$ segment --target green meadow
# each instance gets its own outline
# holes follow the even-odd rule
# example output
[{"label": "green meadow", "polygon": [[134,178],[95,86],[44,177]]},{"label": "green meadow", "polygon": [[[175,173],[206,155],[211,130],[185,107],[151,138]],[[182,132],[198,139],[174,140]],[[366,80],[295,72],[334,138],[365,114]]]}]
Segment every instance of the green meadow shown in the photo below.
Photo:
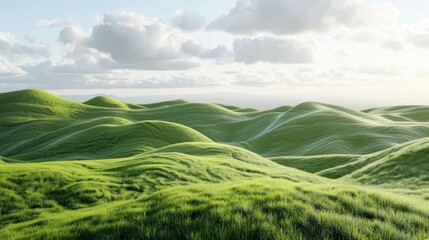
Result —
[{"label": "green meadow", "polygon": [[321,103],[309,102],[262,111],[257,109],[217,104],[195,103],[179,100],[149,104],[130,104],[106,97],[98,97],[82,103],[69,101],[40,90],[24,90],[0,94],[0,239],[264,239],[429,239],[429,106],[405,106],[378,108],[359,111]]}]

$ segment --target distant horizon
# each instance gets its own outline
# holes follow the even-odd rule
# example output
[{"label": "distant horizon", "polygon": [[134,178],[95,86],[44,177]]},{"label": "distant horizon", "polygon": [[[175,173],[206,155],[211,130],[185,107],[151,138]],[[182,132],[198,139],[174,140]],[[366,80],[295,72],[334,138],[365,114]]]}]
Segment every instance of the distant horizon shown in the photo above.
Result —
[{"label": "distant horizon", "polygon": [[[407,103],[400,100],[395,104],[385,104],[381,101],[377,102],[380,104],[373,104],[375,101],[363,101],[356,96],[349,101],[341,101],[329,99],[330,93],[309,99],[305,99],[297,94],[293,96],[283,95],[248,94],[229,92],[205,93],[199,93],[182,95],[178,94],[147,94],[154,91],[148,91],[145,93],[138,94],[139,91],[135,89],[133,95],[124,95],[128,89],[122,89],[124,92],[120,92],[121,89],[110,89],[113,90],[109,95],[97,90],[77,90],[64,94],[64,91],[54,90],[49,90],[37,89],[42,90],[66,99],[77,102],[84,102],[99,96],[104,96],[116,99],[124,102],[136,104],[148,104],[168,101],[183,100],[198,103],[211,103],[241,107],[246,108],[254,108],[260,110],[268,110],[280,107],[287,106],[293,107],[303,103],[310,102],[339,106],[359,111],[362,111],[374,108],[379,108],[405,106],[429,106],[429,103],[423,103],[419,104]],[[86,91],[94,93],[85,93],[77,94],[77,92],[86,92]],[[15,90],[15,91],[26,90],[26,89]],[[14,91],[5,91],[9,93]],[[6,92],[0,91],[1,94]]]}]

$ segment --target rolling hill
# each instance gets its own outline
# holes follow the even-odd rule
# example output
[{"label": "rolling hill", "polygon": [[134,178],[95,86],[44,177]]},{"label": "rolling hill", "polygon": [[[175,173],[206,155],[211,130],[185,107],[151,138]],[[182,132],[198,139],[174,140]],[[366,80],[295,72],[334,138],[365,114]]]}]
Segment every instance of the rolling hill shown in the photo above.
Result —
[{"label": "rolling hill", "polygon": [[429,168],[429,138],[425,138],[409,142],[374,153],[365,155],[322,155],[307,157],[298,157],[288,156],[271,158],[271,160],[283,165],[288,166],[329,178],[358,181],[367,185],[389,186],[415,188],[429,186],[429,175],[427,171]]},{"label": "rolling hill", "polygon": [[41,90],[32,89],[0,94],[0,239],[424,239],[429,237],[429,128],[428,106],[399,106],[358,111],[327,104],[309,102],[262,111],[255,109],[209,103],[195,103],[179,100],[148,104],[130,104],[107,97],[97,97],[83,103],[68,101]]}]

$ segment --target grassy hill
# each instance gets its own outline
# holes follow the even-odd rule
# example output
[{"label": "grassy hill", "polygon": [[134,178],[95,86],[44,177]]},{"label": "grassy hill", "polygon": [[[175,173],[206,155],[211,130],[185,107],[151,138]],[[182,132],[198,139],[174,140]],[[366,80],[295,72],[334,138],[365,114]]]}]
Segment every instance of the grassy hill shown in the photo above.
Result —
[{"label": "grassy hill", "polygon": [[[20,97],[12,97],[14,93],[0,94],[0,108],[2,115],[2,120],[0,124],[0,131],[7,134],[0,134],[0,142],[3,136],[7,136],[10,143],[10,136],[13,135],[13,140],[20,141],[39,136],[48,131],[56,130],[68,126],[100,118],[120,118],[133,123],[150,120],[172,122],[192,128],[214,141],[242,147],[267,157],[272,157],[289,155],[300,156],[335,154],[366,154],[382,150],[397,144],[429,136],[429,122],[409,121],[396,121],[374,114],[351,110],[335,106],[310,102],[293,107],[282,107],[267,111],[260,111],[253,109],[246,110],[215,104],[190,103],[185,101],[172,101],[142,106],[138,109],[132,109],[125,103],[103,97],[95,99],[103,106],[95,106],[62,100],[57,104],[52,104],[53,99],[58,98],[50,94],[39,90],[23,90],[15,93]],[[109,103],[115,103],[113,108]]]},{"label": "grassy hill", "polygon": [[91,159],[121,157],[125,157],[181,142],[211,142],[211,140],[193,129],[178,124],[160,121],[145,121],[134,123],[129,123],[125,120],[108,118],[103,118],[93,121],[77,124],[54,131],[44,135],[27,140],[8,148],[5,152],[4,156],[14,156],[15,159],[27,160],[31,160],[67,158],[78,159],[76,158]]},{"label": "grassy hill", "polygon": [[172,187],[135,199],[118,201],[72,211],[52,211],[51,213],[29,212],[24,216],[12,216],[10,221],[20,221],[2,228],[0,236],[4,238],[29,239],[198,239],[424,239],[429,229],[427,222],[429,218],[427,211],[419,210],[408,203],[387,197],[375,192],[355,187],[336,185],[311,185],[304,183],[291,183],[278,180],[258,180],[230,183],[208,184],[196,184],[180,187]]},{"label": "grassy hill", "polygon": [[141,105],[126,103],[107,97],[97,97],[83,103],[69,101],[40,90],[25,90],[0,94],[0,239],[424,239],[429,237],[429,126],[425,106],[410,106],[381,108],[359,111],[326,104],[310,102],[263,111],[226,105],[195,103],[179,100]]},{"label": "grassy hill", "polygon": [[288,156],[271,158],[271,160],[283,165],[299,169],[322,176],[330,178],[358,181],[367,185],[371,185],[416,188],[429,186],[429,150],[429,138],[424,138],[403,144],[375,153],[364,155],[322,155],[307,157],[298,157]]},{"label": "grassy hill", "polygon": [[99,96],[94,98],[93,98],[85,102],[84,103],[84,104],[94,106],[110,108],[130,109],[142,109],[143,107],[139,105],[127,103],[124,103],[122,102],[106,96]]}]

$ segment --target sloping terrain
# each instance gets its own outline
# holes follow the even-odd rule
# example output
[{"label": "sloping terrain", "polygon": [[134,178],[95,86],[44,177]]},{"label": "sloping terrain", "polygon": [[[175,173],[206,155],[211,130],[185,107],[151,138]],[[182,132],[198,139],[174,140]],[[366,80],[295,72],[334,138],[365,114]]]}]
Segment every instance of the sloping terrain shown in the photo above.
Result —
[{"label": "sloping terrain", "polygon": [[[88,121],[93,121],[99,118],[114,118],[114,125],[122,124],[121,121],[136,123],[149,120],[172,122],[192,128],[214,141],[226,143],[242,147],[267,157],[286,156],[298,156],[336,154],[366,154],[382,150],[397,144],[429,136],[429,123],[416,121],[396,121],[374,114],[350,110],[335,106],[317,103],[304,103],[294,107],[283,107],[267,111],[260,111],[253,109],[242,109],[213,104],[190,103],[185,101],[175,101],[141,106],[141,109],[130,109],[130,107],[112,107],[109,103],[114,101],[116,106],[121,105],[119,101],[104,98],[107,107],[97,107],[90,104],[76,103],[61,99],[58,104],[54,104],[56,97],[40,90],[22,90],[14,93],[18,96],[13,98],[13,93],[0,94],[0,110],[2,114],[0,144],[10,144],[3,148],[9,148],[14,145],[11,141],[21,141],[39,136],[44,133]],[[0,154],[7,156],[0,148]]]},{"label": "sloping terrain", "polygon": [[211,140],[198,132],[188,127],[174,123],[159,121],[145,121],[134,123],[128,123],[119,119],[104,118],[94,121],[81,123],[54,131],[44,135],[27,140],[8,148],[5,156],[13,155],[15,159],[28,160],[30,161],[34,159],[63,158],[69,157],[73,159],[81,158],[94,159],[132,156],[132,155],[177,143],[184,142],[211,142]]},{"label": "sloping terrain", "polygon": [[365,155],[323,155],[307,157],[298,157],[289,156],[271,158],[271,160],[280,164],[296,168],[322,176],[330,178],[358,181],[365,184],[378,185],[383,185],[412,188],[429,186],[429,150],[429,137],[424,139],[416,140],[374,153]]},{"label": "sloping terrain", "polygon": [[190,239],[425,239],[429,230],[429,216],[427,211],[421,210],[405,202],[390,198],[375,192],[355,187],[336,185],[315,185],[290,183],[279,180],[261,180],[213,184],[196,184],[183,187],[172,187],[135,199],[114,202],[72,211],[51,211],[50,213],[37,211],[27,211],[25,215],[10,215],[9,221],[21,223],[10,224],[2,229],[0,237],[22,239]]},{"label": "sloping terrain", "polygon": [[25,90],[0,94],[0,239],[425,239],[429,236],[429,123],[427,107],[419,106],[391,107],[357,111],[331,105],[309,102],[292,107],[286,106],[264,111],[216,104],[196,103],[179,100],[141,105],[126,103],[107,97],[97,97],[83,103],[69,101],[40,90]]},{"label": "sloping terrain", "polygon": [[85,102],[84,103],[84,104],[89,105],[101,107],[111,108],[128,109],[142,109],[143,107],[139,105],[127,103],[124,103],[122,102],[106,96],[100,96],[93,98]]}]

